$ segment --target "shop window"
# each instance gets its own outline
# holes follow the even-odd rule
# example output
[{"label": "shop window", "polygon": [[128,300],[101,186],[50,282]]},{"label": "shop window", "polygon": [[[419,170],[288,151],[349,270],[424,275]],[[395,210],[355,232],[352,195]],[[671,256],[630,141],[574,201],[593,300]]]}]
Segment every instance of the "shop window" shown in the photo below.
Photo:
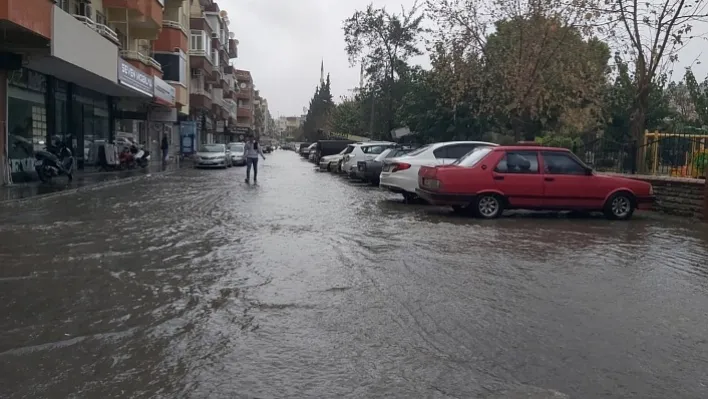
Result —
[{"label": "shop window", "polygon": [[44,145],[47,135],[46,110],[45,106],[32,106],[32,140],[36,147]]}]

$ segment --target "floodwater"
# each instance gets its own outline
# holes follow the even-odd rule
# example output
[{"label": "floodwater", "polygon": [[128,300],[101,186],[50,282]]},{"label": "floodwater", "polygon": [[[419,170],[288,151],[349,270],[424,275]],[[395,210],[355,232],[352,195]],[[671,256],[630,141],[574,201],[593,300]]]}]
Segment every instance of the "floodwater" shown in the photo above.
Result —
[{"label": "floodwater", "polygon": [[708,392],[708,229],[694,222],[639,214],[631,222],[522,216],[486,221],[452,216],[440,208],[404,205],[392,195],[317,171],[292,152],[278,151],[262,163],[258,186],[243,183],[244,168],[224,170],[182,170],[116,186],[0,206],[0,398],[662,398],[707,398]]}]

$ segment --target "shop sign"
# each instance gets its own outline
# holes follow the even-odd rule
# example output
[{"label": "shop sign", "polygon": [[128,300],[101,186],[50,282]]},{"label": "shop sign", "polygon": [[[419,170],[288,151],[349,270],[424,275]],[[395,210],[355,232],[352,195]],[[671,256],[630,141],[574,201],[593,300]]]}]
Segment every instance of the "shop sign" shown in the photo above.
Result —
[{"label": "shop sign", "polygon": [[149,117],[149,121],[162,122],[166,122],[170,123],[177,122],[178,119],[177,110],[176,108],[167,108],[157,107],[159,108],[154,108],[150,110]]},{"label": "shop sign", "polygon": [[220,120],[216,122],[216,132],[219,133],[224,133],[225,128],[225,124],[223,120]]},{"label": "shop sign", "polygon": [[153,83],[154,89],[153,93],[155,102],[170,107],[175,105],[176,97],[176,91],[174,87],[168,83],[158,77],[154,77],[154,82]]},{"label": "shop sign", "polygon": [[118,58],[118,81],[125,86],[130,88],[136,91],[151,97],[154,95],[154,85],[153,78],[149,75],[139,70],[121,58]]}]

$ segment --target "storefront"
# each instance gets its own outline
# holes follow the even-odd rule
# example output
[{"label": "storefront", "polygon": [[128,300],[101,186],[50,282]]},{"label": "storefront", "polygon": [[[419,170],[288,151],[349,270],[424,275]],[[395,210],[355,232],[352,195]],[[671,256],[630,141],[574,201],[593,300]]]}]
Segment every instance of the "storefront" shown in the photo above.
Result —
[{"label": "storefront", "polygon": [[175,108],[176,94],[175,88],[158,77],[154,77],[154,94],[153,103],[149,113],[151,144],[150,151],[161,155],[153,157],[153,160],[162,160],[162,151],[161,146],[163,137],[167,137],[169,154],[174,156],[177,153],[179,145],[179,132],[175,125],[178,120],[177,109]]},{"label": "storefront", "polygon": [[47,114],[47,80],[45,76],[30,70],[22,68],[8,73],[7,104],[7,148],[11,178],[15,182],[28,181],[33,179],[37,175],[34,171],[34,151],[44,149],[48,137]]},{"label": "storefront", "polygon": [[150,144],[148,120],[149,107],[153,97],[154,89],[153,77],[139,70],[131,65],[123,59],[118,59],[118,83],[129,88],[138,94],[140,97],[121,98],[116,105],[116,137],[127,137],[136,141],[147,148],[149,148]]}]

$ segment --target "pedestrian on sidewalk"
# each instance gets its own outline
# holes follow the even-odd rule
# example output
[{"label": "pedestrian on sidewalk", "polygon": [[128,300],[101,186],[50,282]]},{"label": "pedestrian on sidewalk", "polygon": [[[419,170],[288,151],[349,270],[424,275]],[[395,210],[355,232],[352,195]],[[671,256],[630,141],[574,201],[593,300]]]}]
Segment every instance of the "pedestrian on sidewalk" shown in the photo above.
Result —
[{"label": "pedestrian on sidewalk", "polygon": [[168,153],[169,145],[168,141],[167,136],[166,134],[163,134],[162,142],[161,143],[161,147],[163,158],[163,162],[167,163],[168,159]]},{"label": "pedestrian on sidewalk", "polygon": [[259,144],[257,139],[255,139],[251,136],[249,136],[246,143],[244,152],[246,157],[247,166],[246,171],[247,175],[246,176],[245,182],[248,183],[250,182],[250,173],[252,167],[253,169],[254,184],[257,182],[258,164],[258,158],[260,155],[265,161],[265,157]]}]

